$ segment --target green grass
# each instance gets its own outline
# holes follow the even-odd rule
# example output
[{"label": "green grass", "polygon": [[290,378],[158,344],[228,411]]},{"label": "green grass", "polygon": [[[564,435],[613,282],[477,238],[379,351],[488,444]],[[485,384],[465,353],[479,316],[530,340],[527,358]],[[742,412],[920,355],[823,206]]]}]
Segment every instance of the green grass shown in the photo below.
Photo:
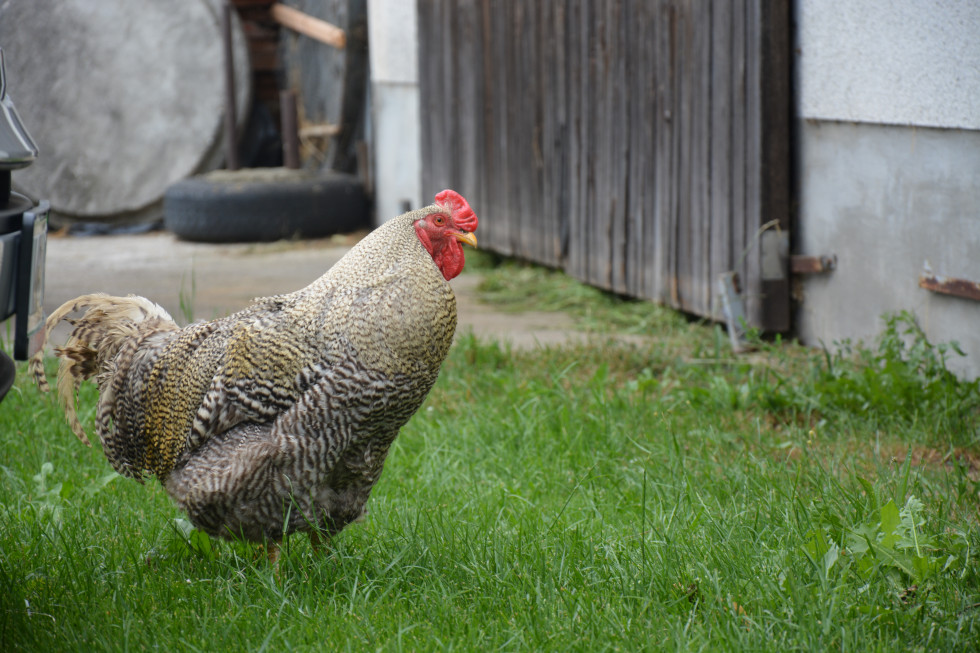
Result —
[{"label": "green grass", "polygon": [[689,342],[693,333],[682,328],[688,320],[676,311],[646,302],[633,300],[617,296],[578,282],[562,272],[499,257],[480,250],[467,254],[467,270],[472,269],[484,275],[479,289],[481,298],[500,309],[514,311],[564,311],[577,318],[582,329],[597,331],[613,331],[631,334],[644,334],[682,331]]},{"label": "green grass", "polygon": [[[658,336],[647,347],[613,342],[522,353],[463,334],[428,401],[396,441],[363,523],[353,524],[332,540],[329,552],[315,556],[305,537],[291,537],[275,570],[251,546],[185,535],[179,514],[155,480],[143,485],[112,475],[97,446],[87,449],[72,437],[53,398],[39,396],[22,375],[0,410],[0,650],[722,650],[966,651],[980,648],[980,576],[976,558],[980,540],[980,454],[977,386],[948,376],[944,360],[954,350],[927,342],[908,314],[891,317],[879,343],[836,356],[786,343],[762,343],[752,356],[732,358],[722,332],[657,308],[593,294],[552,273],[530,271],[520,281],[529,295],[555,297],[588,328],[649,324]],[[95,391],[82,390],[83,422],[92,424]],[[508,294],[492,270],[484,293]]]}]

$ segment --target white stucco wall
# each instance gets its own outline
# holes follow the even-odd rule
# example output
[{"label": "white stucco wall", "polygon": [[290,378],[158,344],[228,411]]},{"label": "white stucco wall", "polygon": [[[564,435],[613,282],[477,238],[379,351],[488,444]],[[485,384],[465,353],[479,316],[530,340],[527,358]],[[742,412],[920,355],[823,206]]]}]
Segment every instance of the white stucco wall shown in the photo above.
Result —
[{"label": "white stucco wall", "polygon": [[369,43],[370,53],[374,155],[375,214],[377,223],[399,215],[406,203],[413,208],[422,207],[421,188],[421,154],[417,46],[417,24],[415,3],[402,0],[368,0]]},{"label": "white stucco wall", "polygon": [[816,119],[971,129],[980,129],[980,0],[797,0],[798,43],[801,85],[799,108],[803,117]]}]

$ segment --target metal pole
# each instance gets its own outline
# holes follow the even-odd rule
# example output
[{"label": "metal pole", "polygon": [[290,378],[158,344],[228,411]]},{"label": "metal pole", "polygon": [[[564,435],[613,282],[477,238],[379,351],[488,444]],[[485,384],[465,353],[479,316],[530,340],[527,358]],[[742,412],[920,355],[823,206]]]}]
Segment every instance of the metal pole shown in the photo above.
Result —
[{"label": "metal pole", "polygon": [[232,14],[233,8],[228,0],[223,4],[222,19],[222,32],[224,52],[225,92],[224,141],[227,169],[236,170],[240,168],[237,146],[236,86],[232,37]]},{"label": "metal pole", "polygon": [[297,100],[295,91],[283,89],[280,93],[280,108],[284,166],[288,169],[300,169],[300,164]]}]

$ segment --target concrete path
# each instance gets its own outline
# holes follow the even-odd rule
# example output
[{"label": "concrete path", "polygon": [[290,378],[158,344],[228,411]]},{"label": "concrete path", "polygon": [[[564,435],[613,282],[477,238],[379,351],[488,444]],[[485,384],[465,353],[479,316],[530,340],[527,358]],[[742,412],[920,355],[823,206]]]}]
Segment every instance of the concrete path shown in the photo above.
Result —
[{"label": "concrete path", "polygon": [[[83,294],[99,291],[117,295],[139,294],[161,304],[181,325],[187,321],[182,304],[191,308],[193,319],[209,319],[231,313],[244,307],[255,297],[286,293],[302,288],[317,278],[344,255],[357,240],[356,236],[336,237],[332,239],[261,244],[213,245],[180,241],[166,231],[145,234],[79,237],[51,236],[48,241],[45,297],[45,309],[48,314],[64,302]],[[459,331],[470,329],[479,336],[500,339],[520,348],[583,341],[587,336],[573,328],[572,318],[563,313],[502,313],[477,301],[474,294],[481,276],[465,272],[452,282],[456,291],[459,313]],[[62,344],[66,338],[68,326],[64,324],[53,335],[52,344]]]}]

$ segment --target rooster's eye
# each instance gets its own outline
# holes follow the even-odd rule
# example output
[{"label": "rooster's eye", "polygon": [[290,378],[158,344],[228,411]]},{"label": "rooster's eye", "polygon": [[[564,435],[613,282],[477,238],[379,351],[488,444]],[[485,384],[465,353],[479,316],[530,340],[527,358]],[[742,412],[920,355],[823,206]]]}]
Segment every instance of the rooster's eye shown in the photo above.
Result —
[{"label": "rooster's eye", "polygon": [[437,214],[433,218],[433,222],[438,226],[443,226],[445,223],[445,217]]}]

